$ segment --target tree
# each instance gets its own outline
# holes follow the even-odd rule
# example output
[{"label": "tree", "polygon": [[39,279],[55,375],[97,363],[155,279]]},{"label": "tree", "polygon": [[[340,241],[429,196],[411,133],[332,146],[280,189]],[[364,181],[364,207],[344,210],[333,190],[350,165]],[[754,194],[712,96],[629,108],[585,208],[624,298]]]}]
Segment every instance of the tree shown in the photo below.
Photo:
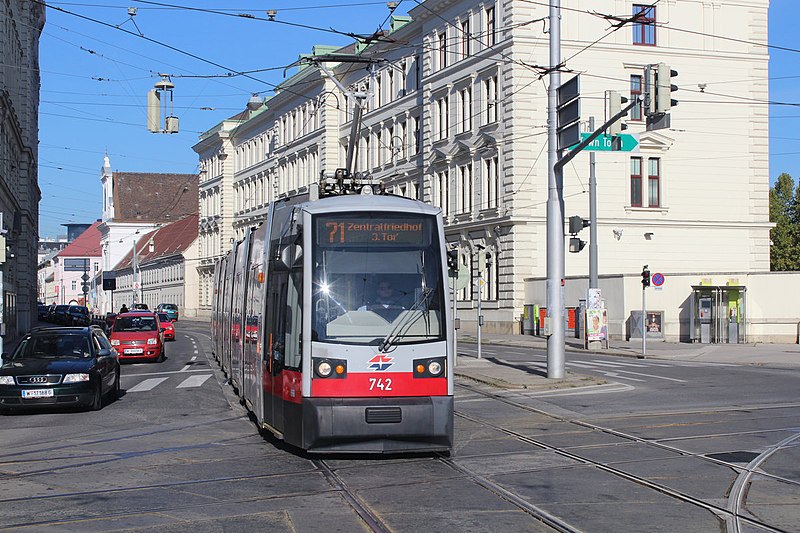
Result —
[{"label": "tree", "polygon": [[770,190],[770,198],[769,209],[770,221],[777,225],[770,231],[771,246],[770,250],[771,270],[776,271],[789,271],[800,270],[800,206],[797,201],[800,197],[800,186],[796,193],[794,179],[787,173],[782,173]]}]

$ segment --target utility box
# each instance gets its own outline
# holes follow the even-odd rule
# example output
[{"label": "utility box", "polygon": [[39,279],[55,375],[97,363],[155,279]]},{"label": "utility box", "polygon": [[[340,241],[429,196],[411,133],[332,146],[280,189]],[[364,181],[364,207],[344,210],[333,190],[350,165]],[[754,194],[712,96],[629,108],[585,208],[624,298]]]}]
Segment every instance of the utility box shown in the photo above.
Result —
[{"label": "utility box", "polygon": [[534,307],[536,307],[532,304],[524,304],[523,325],[523,335],[535,335],[535,323],[536,319]]}]

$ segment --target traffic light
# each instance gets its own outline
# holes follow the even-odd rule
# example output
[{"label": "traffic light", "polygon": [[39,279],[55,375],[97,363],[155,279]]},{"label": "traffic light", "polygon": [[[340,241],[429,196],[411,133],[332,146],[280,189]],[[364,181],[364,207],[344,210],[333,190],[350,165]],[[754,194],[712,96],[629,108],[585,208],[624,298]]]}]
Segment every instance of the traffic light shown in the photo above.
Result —
[{"label": "traffic light", "polygon": [[572,253],[580,252],[587,243],[576,236],[582,229],[590,225],[590,221],[582,218],[582,217],[576,215],[569,218],[569,232],[572,236],[569,242],[569,251]]},{"label": "traffic light", "polygon": [[569,218],[569,233],[573,235],[577,234],[584,228],[590,226],[590,221],[582,218],[582,217],[576,215]]},{"label": "traffic light", "polygon": [[573,253],[577,253],[581,251],[585,246],[586,242],[577,237],[571,237],[569,243],[569,252]]},{"label": "traffic light", "polygon": [[661,63],[654,65],[647,65],[645,68],[645,94],[644,105],[645,113],[649,116],[663,114],[667,112],[674,106],[678,104],[677,100],[672,100],[672,92],[678,91],[678,87],[672,83],[672,78],[678,75],[678,71],[672,70],[666,63]]},{"label": "traffic light", "polygon": [[459,265],[458,257],[460,252],[455,248],[447,250],[447,263],[450,276],[455,277],[457,276]]},{"label": "traffic light", "polygon": [[648,265],[644,265],[642,273],[641,272],[643,289],[650,286],[651,284],[651,274],[649,268],[648,270]]},{"label": "traffic light", "polygon": [[[628,99],[624,97],[617,91],[608,91],[607,95],[608,105],[608,118],[610,119],[621,111],[623,104],[628,102]],[[619,135],[623,130],[627,129],[627,125],[620,119],[612,124],[607,130],[607,135]]]},{"label": "traffic light", "polygon": [[677,86],[672,84],[672,77],[678,75],[678,71],[672,70],[666,63],[660,63],[657,65],[656,80],[656,113],[665,113],[678,104],[677,100],[673,100],[671,93],[678,90]]}]

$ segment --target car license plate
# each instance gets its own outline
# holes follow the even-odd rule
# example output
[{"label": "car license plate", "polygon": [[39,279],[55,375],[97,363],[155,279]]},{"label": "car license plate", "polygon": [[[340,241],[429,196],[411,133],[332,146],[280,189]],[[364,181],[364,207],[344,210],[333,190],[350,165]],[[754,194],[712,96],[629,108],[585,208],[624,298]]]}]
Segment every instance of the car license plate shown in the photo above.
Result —
[{"label": "car license plate", "polygon": [[53,389],[35,389],[31,390],[22,390],[22,398],[40,398],[53,397],[54,393]]},{"label": "car license plate", "polygon": [[141,354],[145,351],[141,348],[131,348],[129,349],[124,349],[123,353],[126,354]]}]

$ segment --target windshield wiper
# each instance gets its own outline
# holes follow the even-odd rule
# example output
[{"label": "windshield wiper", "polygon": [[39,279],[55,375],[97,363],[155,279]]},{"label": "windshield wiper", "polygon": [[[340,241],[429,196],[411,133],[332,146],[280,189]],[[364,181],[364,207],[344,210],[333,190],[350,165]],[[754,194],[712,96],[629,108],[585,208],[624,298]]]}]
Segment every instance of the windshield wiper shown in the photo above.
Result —
[{"label": "windshield wiper", "polygon": [[[387,352],[393,346],[397,339],[415,323],[423,314],[413,314],[407,313],[404,317],[389,333],[380,344],[378,348],[380,352]],[[423,288],[422,292],[415,302],[414,302],[408,311],[415,311],[424,303],[427,312],[428,307],[427,301],[435,289],[429,288]],[[423,315],[427,316],[427,313]]]}]

